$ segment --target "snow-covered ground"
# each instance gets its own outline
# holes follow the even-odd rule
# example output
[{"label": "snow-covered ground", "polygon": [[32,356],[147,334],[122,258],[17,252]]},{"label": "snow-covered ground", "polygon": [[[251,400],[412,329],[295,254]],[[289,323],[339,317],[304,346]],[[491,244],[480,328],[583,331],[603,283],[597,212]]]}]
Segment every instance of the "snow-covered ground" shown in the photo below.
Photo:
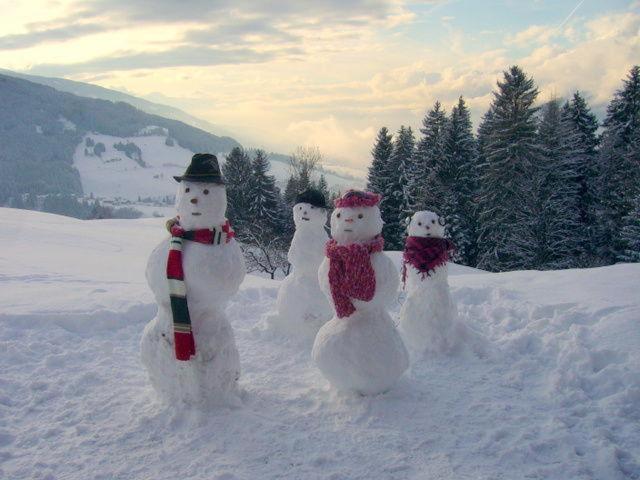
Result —
[{"label": "snow-covered ground", "polygon": [[426,358],[414,365],[392,392],[369,398],[339,395],[332,391],[310,360],[310,346],[280,338],[263,329],[263,317],[273,308],[279,282],[249,275],[228,311],[236,332],[242,363],[243,407],[205,412],[189,411],[158,405],[140,362],[138,345],[143,327],[156,311],[144,279],[145,258],[164,234],[163,219],[83,221],[23,210],[0,209],[0,452],[0,478],[15,479],[489,479],[640,479],[640,265],[623,264],[599,269],[492,274],[452,265],[450,281],[462,317],[488,337],[490,348],[487,357]]},{"label": "snow-covered ground", "polygon": [[[101,134],[89,134],[77,145],[72,163],[79,172],[84,193],[106,199],[121,198],[136,202],[140,198],[158,198],[175,195],[176,184],[172,176],[183,174],[194,152],[180,147],[176,140],[169,141],[170,145],[166,144],[168,136],[158,127],[149,126],[141,131],[139,136],[129,137],[117,137]],[[330,186],[339,189],[356,186],[361,187],[362,181],[347,178],[328,172],[324,174]],[[289,165],[283,162],[273,160],[269,174],[274,175],[279,184],[283,189],[290,174]],[[141,159],[144,163],[145,167],[113,146],[119,143],[124,144],[133,143],[141,150]],[[88,147],[85,140],[88,136],[95,144],[102,143],[106,150],[99,156],[94,154],[93,146]],[[225,153],[211,152],[216,154],[223,164]]]}]

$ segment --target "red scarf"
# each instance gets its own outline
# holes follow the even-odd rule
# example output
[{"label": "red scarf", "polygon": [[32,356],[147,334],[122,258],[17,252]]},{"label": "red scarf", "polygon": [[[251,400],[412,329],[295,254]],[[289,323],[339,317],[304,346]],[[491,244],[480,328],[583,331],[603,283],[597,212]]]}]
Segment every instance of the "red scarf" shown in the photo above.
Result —
[{"label": "red scarf", "polygon": [[166,226],[170,229],[171,237],[167,265],[167,277],[169,284],[170,301],[172,312],[173,322],[175,355],[177,360],[186,361],[196,353],[195,343],[187,301],[186,286],[184,282],[184,275],[182,257],[182,248],[184,240],[192,241],[204,244],[217,245],[228,242],[235,236],[228,221],[224,225],[211,229],[203,229],[184,231],[176,220]]},{"label": "red scarf", "polygon": [[325,253],[329,261],[329,282],[332,296],[338,318],[349,317],[355,310],[351,299],[369,301],[374,297],[376,286],[375,273],[371,263],[370,254],[383,251],[384,241],[382,236],[378,236],[369,243],[357,243],[341,246],[333,239],[328,241],[325,248]]},{"label": "red scarf", "polygon": [[438,267],[445,264],[449,259],[450,254],[455,248],[454,244],[448,239],[442,238],[409,236],[406,240],[403,255],[403,284],[406,280],[407,264],[413,266],[417,271],[421,273],[422,278],[428,275]]}]

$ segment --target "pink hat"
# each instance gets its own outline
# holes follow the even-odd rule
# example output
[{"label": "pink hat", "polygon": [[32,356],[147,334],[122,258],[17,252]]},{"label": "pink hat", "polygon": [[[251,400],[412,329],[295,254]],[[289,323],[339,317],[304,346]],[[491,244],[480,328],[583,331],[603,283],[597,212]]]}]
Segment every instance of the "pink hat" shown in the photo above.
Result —
[{"label": "pink hat", "polygon": [[336,208],[372,207],[378,205],[382,197],[378,194],[366,191],[353,190],[349,190],[340,198],[335,200],[334,204]]}]

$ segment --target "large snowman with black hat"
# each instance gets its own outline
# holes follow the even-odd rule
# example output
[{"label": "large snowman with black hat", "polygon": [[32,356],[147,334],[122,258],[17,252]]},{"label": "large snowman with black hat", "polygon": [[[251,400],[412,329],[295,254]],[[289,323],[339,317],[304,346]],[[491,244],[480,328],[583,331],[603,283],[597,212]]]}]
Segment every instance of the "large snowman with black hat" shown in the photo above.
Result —
[{"label": "large snowman with black hat", "polygon": [[297,196],[293,211],[293,217],[296,229],[288,253],[288,260],[292,267],[292,271],[283,281],[279,290],[277,301],[277,313],[268,318],[269,325],[287,335],[296,336],[303,338],[313,338],[319,329],[332,315],[331,305],[320,290],[317,273],[324,256],[324,250],[328,237],[325,227],[327,220],[327,205],[323,194],[315,189],[308,189]]},{"label": "large snowman with black hat", "polygon": [[146,278],[158,304],[158,315],[145,327],[141,342],[141,356],[152,385],[164,402],[179,402],[201,406],[238,403],[237,383],[240,373],[240,364],[233,331],[225,314],[226,301],[237,292],[246,272],[243,256],[225,214],[227,203],[225,187],[216,156],[208,154],[195,154],[183,177],[174,177],[179,183],[176,199],[177,218],[169,223],[170,237],[159,244],[153,251],[148,261]]}]

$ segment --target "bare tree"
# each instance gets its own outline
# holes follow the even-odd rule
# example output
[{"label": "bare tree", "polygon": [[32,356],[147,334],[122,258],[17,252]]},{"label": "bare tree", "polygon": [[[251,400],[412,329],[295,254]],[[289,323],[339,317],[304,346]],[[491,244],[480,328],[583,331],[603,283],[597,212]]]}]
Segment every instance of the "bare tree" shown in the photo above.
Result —
[{"label": "bare tree", "polygon": [[311,185],[311,178],[316,169],[322,164],[323,158],[322,154],[317,146],[298,146],[291,155],[290,160],[290,166],[291,174],[296,180],[300,191],[304,190]]},{"label": "bare tree", "polygon": [[258,229],[250,229],[243,233],[243,251],[248,272],[259,272],[268,274],[273,280],[278,270],[282,271],[285,276],[290,272],[290,265],[287,259],[287,246],[284,238],[277,236],[266,235]]}]

